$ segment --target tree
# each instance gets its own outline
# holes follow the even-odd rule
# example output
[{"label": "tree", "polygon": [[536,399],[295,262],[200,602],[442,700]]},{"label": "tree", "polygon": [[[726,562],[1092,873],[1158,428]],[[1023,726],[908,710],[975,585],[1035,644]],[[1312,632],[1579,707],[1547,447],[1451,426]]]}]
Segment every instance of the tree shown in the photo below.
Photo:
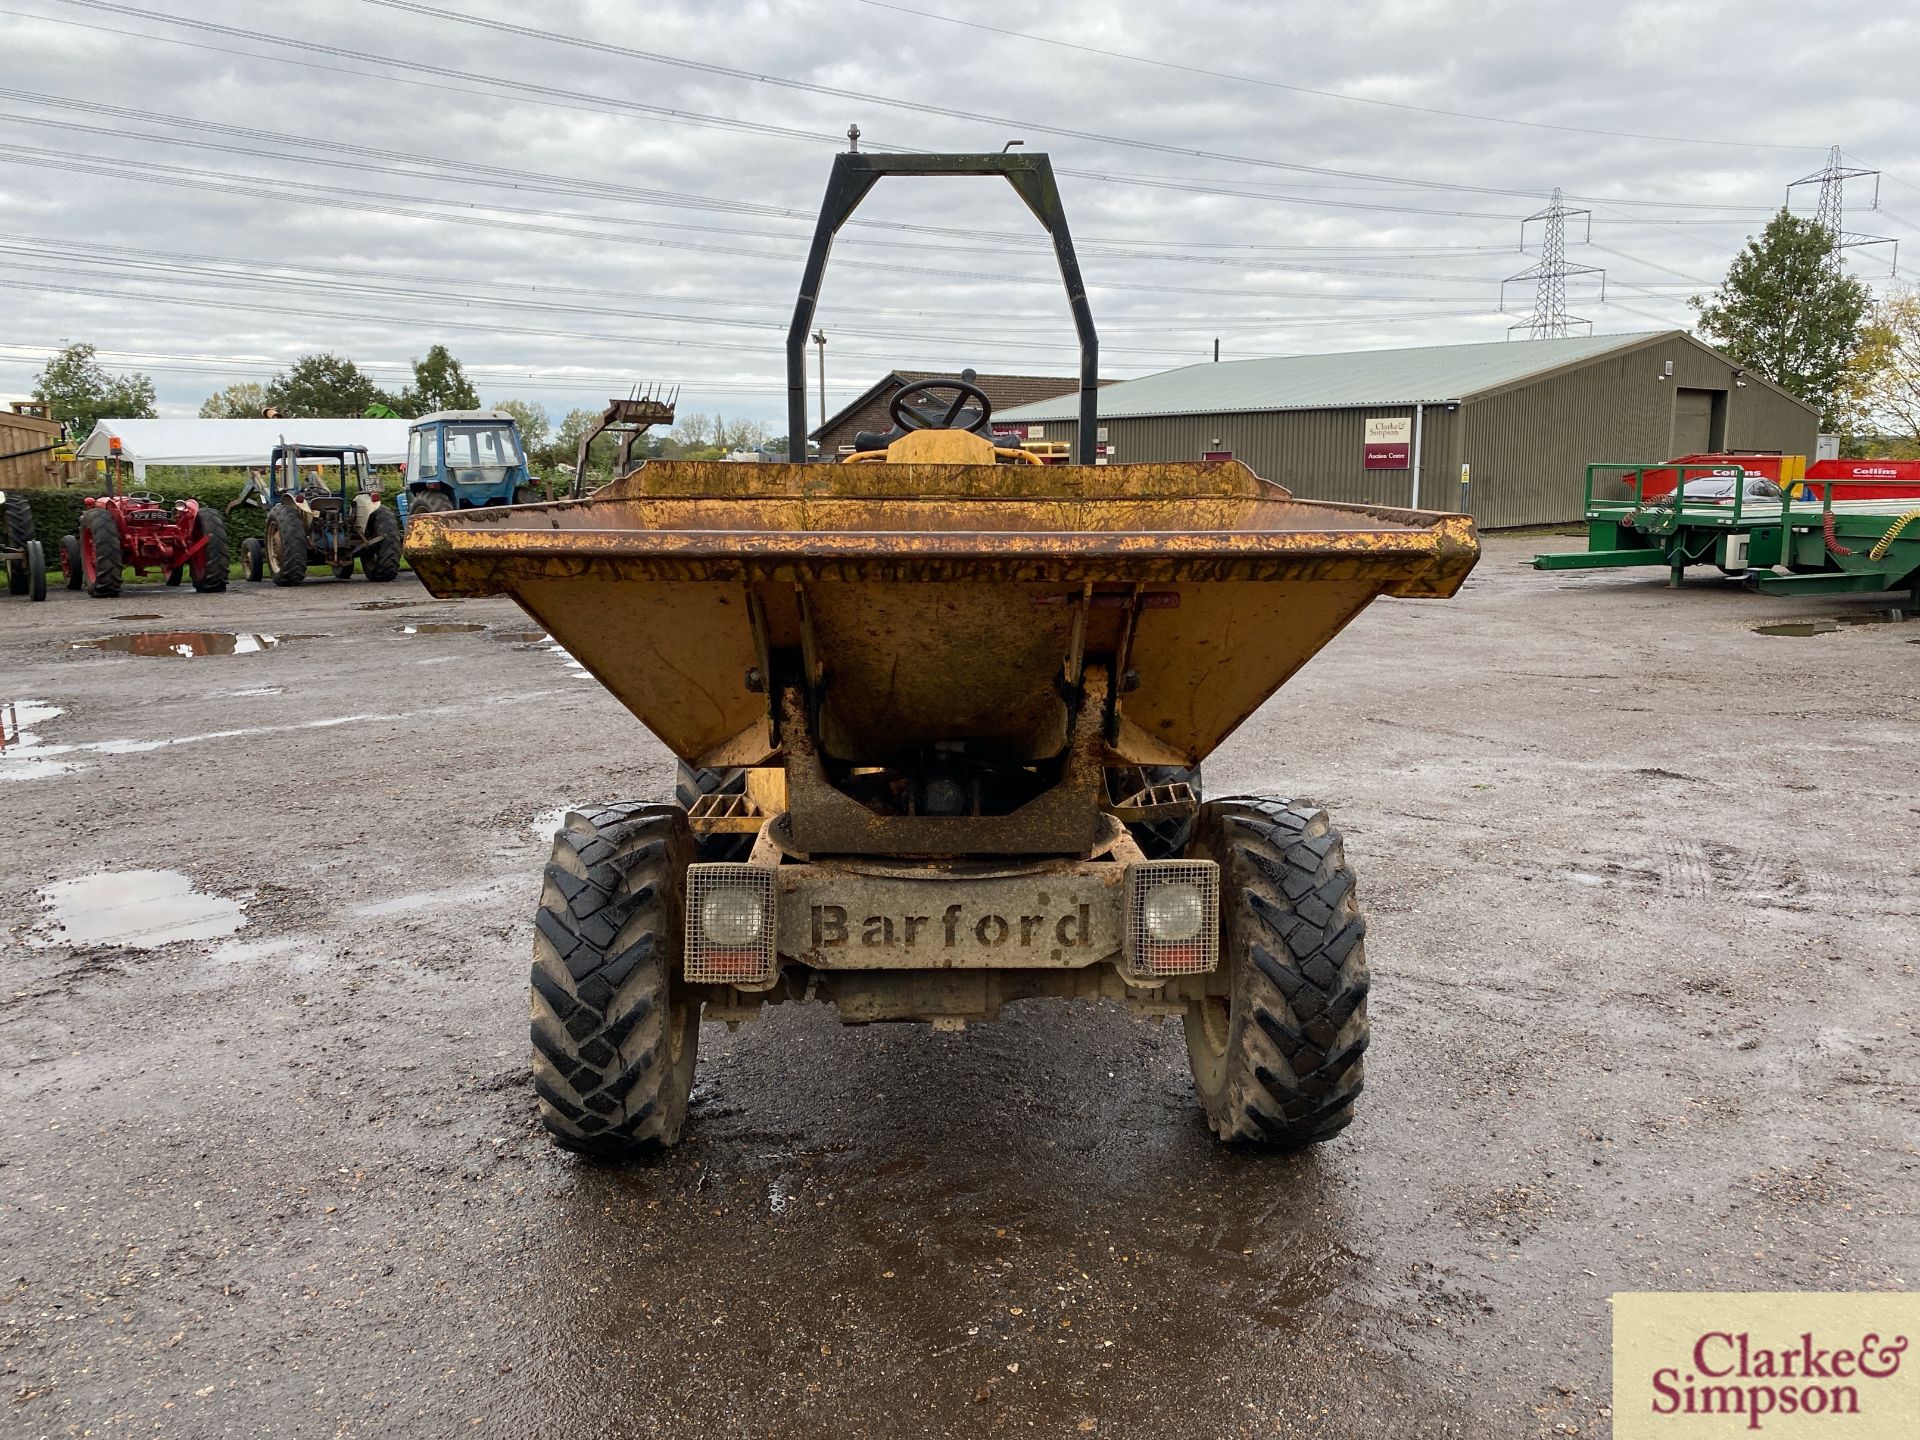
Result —
[{"label": "tree", "polygon": [[[523,447],[530,457],[537,455],[551,463],[551,458],[545,454],[552,434],[549,418],[542,404],[514,399],[497,400],[492,408],[513,416],[519,428]],[[570,461],[574,458],[570,451],[559,458]],[[578,435],[576,431],[574,445],[577,450]]]},{"label": "tree", "polygon": [[1870,299],[1866,287],[1840,269],[1831,235],[1814,221],[1795,217],[1783,208],[1734,260],[1722,285],[1711,296],[1691,298],[1704,330],[1733,360],[1820,410],[1822,429],[1839,429],[1842,383],[1850,360],[1861,341],[1860,325]]},{"label": "tree", "polygon": [[300,357],[284,374],[276,374],[266,387],[264,401],[289,418],[358,418],[373,404],[393,404],[393,397],[385,393],[350,361],[327,352]]},{"label": "tree", "polygon": [[424,358],[413,361],[414,383],[402,395],[398,408],[407,415],[416,416],[444,410],[471,410],[480,408],[477,394],[459,362],[444,345],[434,344]]},{"label": "tree", "polygon": [[771,428],[766,422],[748,419],[724,420],[716,415],[715,444],[727,451],[766,449],[771,436]]},{"label": "tree", "polygon": [[98,362],[96,346],[85,343],[67,343],[49,359],[35,383],[33,398],[48,405],[51,418],[68,423],[70,433],[83,440],[101,418],[152,418],[155,414],[155,389],[150,377],[138,372],[114,377]]},{"label": "tree", "polygon": [[229,386],[209,397],[201,406],[198,413],[200,418],[259,418],[267,404],[265,387],[257,382],[240,382]]},{"label": "tree", "polygon": [[[552,447],[558,458],[558,462],[573,467],[577,456],[580,440],[600,419],[600,412],[576,408],[566,415],[555,432]],[[589,453],[587,467],[589,471],[610,469],[617,442],[613,437],[603,435]]]},{"label": "tree", "polygon": [[1908,289],[1884,297],[1875,307],[1862,333],[1862,342],[1849,365],[1843,384],[1844,427],[1850,450],[1920,458],[1920,291]]}]

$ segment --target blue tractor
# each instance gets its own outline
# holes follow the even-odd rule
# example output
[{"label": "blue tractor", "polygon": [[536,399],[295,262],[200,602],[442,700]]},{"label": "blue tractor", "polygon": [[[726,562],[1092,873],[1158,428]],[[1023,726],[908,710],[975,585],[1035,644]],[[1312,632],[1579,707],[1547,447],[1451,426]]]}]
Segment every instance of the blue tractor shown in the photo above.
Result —
[{"label": "blue tractor", "polygon": [[410,429],[405,481],[398,499],[403,526],[411,514],[502,505],[535,503],[544,498],[530,475],[516,420],[505,412],[489,410],[435,412],[415,420]]}]

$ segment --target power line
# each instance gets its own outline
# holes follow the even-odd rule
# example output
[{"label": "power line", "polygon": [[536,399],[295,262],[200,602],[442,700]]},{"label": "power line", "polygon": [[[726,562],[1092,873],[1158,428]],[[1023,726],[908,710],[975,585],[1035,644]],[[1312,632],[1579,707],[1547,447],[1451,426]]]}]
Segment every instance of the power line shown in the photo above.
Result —
[{"label": "power line", "polygon": [[[999,127],[1043,133],[1100,144],[1287,172],[1399,184],[1432,190],[1536,198],[1539,190],[1475,185],[1387,175],[1220,152],[976,112],[758,72],[442,9],[408,0],[362,0],[369,4],[506,35],[808,93]],[[433,66],[191,18],[149,11],[107,0],[57,0],[64,4],[319,53],[369,60],[417,72],[468,76],[473,72],[452,72]],[[1755,207],[1693,206],[1678,202],[1637,200],[1624,197],[1603,197],[1612,204],[1750,210]],[[538,91],[550,88],[488,76],[489,82]]]},{"label": "power line", "polygon": [[927,19],[1074,51],[1200,76],[1340,101],[1448,118],[1613,138],[1753,149],[1812,150],[1816,146],[1664,135],[1553,123],[1463,112],[1289,84],[1260,77],[1215,70],[1032,34],[877,0],[859,0],[863,4],[920,19]]}]

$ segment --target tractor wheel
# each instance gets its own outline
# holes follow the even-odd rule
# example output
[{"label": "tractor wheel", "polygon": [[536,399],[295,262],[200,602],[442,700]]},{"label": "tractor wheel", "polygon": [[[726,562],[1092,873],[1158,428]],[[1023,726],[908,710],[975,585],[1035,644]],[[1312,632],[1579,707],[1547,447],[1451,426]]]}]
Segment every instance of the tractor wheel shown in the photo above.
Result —
[{"label": "tractor wheel", "polygon": [[[1151,786],[1186,782],[1198,796],[1201,792],[1201,768],[1120,766],[1107,769],[1105,773],[1109,800],[1117,803]],[[1187,845],[1193,829],[1194,816],[1128,824],[1128,833],[1151,861],[1179,856]]]},{"label": "tractor wheel", "polygon": [[544,494],[539,488],[532,486],[521,486],[514,489],[512,500],[513,505],[530,505],[542,503],[544,499]]},{"label": "tractor wheel", "polygon": [[381,583],[390,582],[398,578],[401,559],[401,537],[398,516],[394,511],[379,507],[372,511],[368,519],[368,538],[375,542],[374,548],[364,551],[360,561],[362,572],[368,580]]},{"label": "tractor wheel", "polygon": [[345,565],[336,565],[331,567],[334,578],[341,581],[350,581],[355,571],[350,563]]},{"label": "tractor wheel", "polygon": [[13,491],[4,496],[5,550],[22,552],[21,558],[7,563],[8,592],[13,595],[28,594],[32,584],[27,552],[35,537],[35,527],[30,503],[24,493]]},{"label": "tractor wheel", "polygon": [[544,1125],[558,1146],[596,1157],[621,1158],[656,1151],[676,1143],[685,1120],[697,1049],[701,1001],[674,974],[680,947],[685,869],[694,854],[684,815],[673,807],[630,802],[569,814],[555,836],[536,921],[530,1000],[533,1080]]},{"label": "tractor wheel", "polygon": [[117,522],[111,511],[96,508],[84,512],[81,518],[84,535],[82,545],[83,553],[90,550],[92,573],[87,593],[96,598],[115,598],[121,594],[123,579],[123,551]]},{"label": "tractor wheel", "polygon": [[[707,795],[737,795],[745,793],[746,771],[741,769],[697,770],[681,762],[677,768],[674,801],[682,811],[690,811],[698,800]],[[745,861],[757,837],[751,834],[722,832],[695,838],[697,859],[702,862],[732,862]]]},{"label": "tractor wheel", "polygon": [[47,594],[45,558],[41,543],[37,539],[28,541],[26,548],[26,565],[28,573],[28,586],[27,593],[31,601],[39,602],[45,601]]},{"label": "tractor wheel", "polygon": [[1200,810],[1187,856],[1220,864],[1223,967],[1227,993],[1190,1001],[1184,1027],[1194,1080],[1211,1127],[1221,1140],[1294,1147],[1326,1140],[1348,1125],[1363,1084],[1363,1055],[1368,1043],[1368,974],[1363,951],[1364,926],[1340,838],[1323,810],[1305,803],[1244,797],[1208,802]]},{"label": "tractor wheel", "polygon": [[247,537],[241,544],[241,560],[244,578],[251,582],[258,582],[263,578],[265,562],[265,548],[262,540],[257,537]]},{"label": "tractor wheel", "polygon": [[456,507],[453,499],[442,491],[434,490],[424,490],[409,495],[409,515],[418,515],[453,511]]},{"label": "tractor wheel", "polygon": [[77,590],[83,588],[85,582],[83,553],[80,540],[75,534],[64,535],[61,541],[61,566],[67,590]]},{"label": "tractor wheel", "polygon": [[164,584],[169,587],[178,587],[181,583],[185,573],[184,567],[177,566],[164,571]]},{"label": "tractor wheel", "polygon": [[198,563],[192,574],[194,590],[203,593],[225,593],[229,582],[229,553],[228,536],[224,516],[217,511],[203,505],[198,511],[195,524],[196,538],[205,542]]},{"label": "tractor wheel", "polygon": [[295,507],[284,502],[273,507],[266,516],[265,556],[273,584],[284,587],[301,584],[306,574],[308,547],[304,520]]}]

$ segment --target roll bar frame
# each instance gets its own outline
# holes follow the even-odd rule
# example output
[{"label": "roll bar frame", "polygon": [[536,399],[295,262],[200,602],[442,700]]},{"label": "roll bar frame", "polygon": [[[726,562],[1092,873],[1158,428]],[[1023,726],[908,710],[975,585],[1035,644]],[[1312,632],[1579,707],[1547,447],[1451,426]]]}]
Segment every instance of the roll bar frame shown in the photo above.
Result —
[{"label": "roll bar frame", "polygon": [[1098,340],[1065,213],[1047,153],[975,153],[897,154],[850,151],[836,154],[806,264],[787,341],[787,371],[790,461],[803,464],[807,458],[806,347],[833,238],[880,178],[891,175],[950,176],[1003,175],[1050,235],[1080,344],[1079,404],[1074,459],[1077,464],[1093,464],[1097,434]]}]

